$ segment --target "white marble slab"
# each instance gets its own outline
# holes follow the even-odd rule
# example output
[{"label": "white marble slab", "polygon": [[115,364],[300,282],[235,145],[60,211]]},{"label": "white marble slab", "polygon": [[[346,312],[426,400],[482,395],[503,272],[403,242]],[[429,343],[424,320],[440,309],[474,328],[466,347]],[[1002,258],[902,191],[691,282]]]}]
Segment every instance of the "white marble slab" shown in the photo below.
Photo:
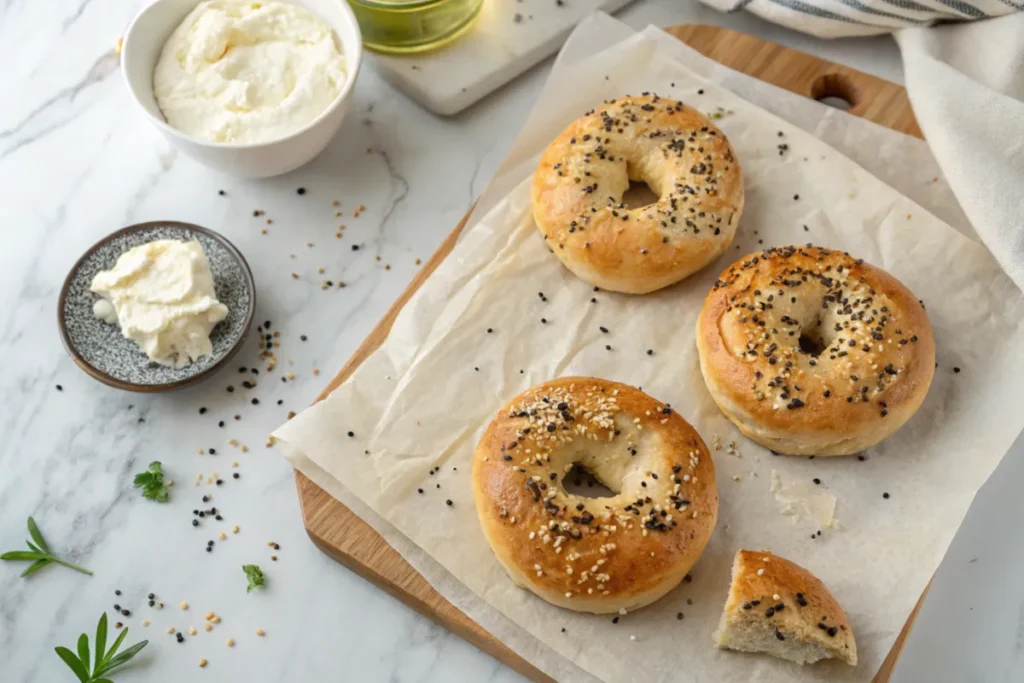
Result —
[{"label": "white marble slab", "polygon": [[371,56],[386,79],[419,103],[437,113],[447,115],[458,113],[557,51],[571,31],[580,20],[595,11],[614,12],[634,0],[485,0],[471,31],[443,49],[419,55],[402,56],[375,54]]},{"label": "white marble slab", "polygon": [[[51,650],[73,642],[116,602],[131,610],[129,642],[148,637],[150,645],[117,682],[334,680],[376,682],[520,681],[519,676],[331,561],[308,542],[302,526],[291,471],[281,457],[263,446],[267,433],[291,411],[307,405],[347,358],[416,271],[415,257],[425,259],[463,214],[498,166],[546,74],[545,65],[531,71],[453,119],[439,118],[411,104],[368,65],[356,87],[350,115],[328,152],[306,169],[269,181],[238,181],[216,174],[173,152],[132,108],[111,49],[143,0],[11,0],[0,5],[0,103],[0,224],[5,240],[0,262],[0,550],[22,546],[27,515],[34,515],[52,547],[96,572],[90,578],[53,566],[25,580],[17,578],[23,566],[0,563],[0,682],[46,683],[75,680]],[[86,246],[127,223],[160,218],[193,221],[221,231],[243,249],[258,279],[258,317],[282,332],[281,358],[293,360],[294,383],[264,377],[252,392],[224,388],[242,382],[236,367],[255,363],[255,343],[211,383],[172,395],[134,396],[102,386],[78,371],[62,350],[56,331],[56,297],[66,271]],[[899,79],[897,49],[885,39],[820,42],[773,27],[746,15],[721,15],[680,0],[641,0],[619,15],[632,25],[712,22],[755,33],[889,78]],[[158,459],[177,483],[167,505],[144,501],[131,486],[131,475]],[[191,527],[192,511],[211,490],[224,524]],[[178,644],[164,629],[198,627],[209,609],[222,616],[221,625]],[[268,576],[267,591],[247,594],[241,564],[258,562]],[[217,471],[227,480],[223,487],[191,487],[195,473]],[[1019,594],[987,607],[1006,610],[999,627],[1019,611]],[[162,611],[148,609],[143,596],[152,591],[166,604]],[[345,280],[347,288],[321,291],[321,279]],[[345,217],[334,218],[330,200],[341,199]],[[250,214],[259,207],[275,222],[268,226]],[[1010,642],[1001,663],[1021,661]],[[269,560],[271,539],[280,544],[277,563]],[[333,238],[338,222],[347,224],[343,240]],[[1006,543],[1006,535],[991,534],[991,547]],[[246,454],[229,445],[229,438],[248,445]],[[368,208],[358,219],[350,213],[360,203]],[[213,553],[203,551],[208,539],[217,541]],[[196,454],[213,446],[218,455]]]}]

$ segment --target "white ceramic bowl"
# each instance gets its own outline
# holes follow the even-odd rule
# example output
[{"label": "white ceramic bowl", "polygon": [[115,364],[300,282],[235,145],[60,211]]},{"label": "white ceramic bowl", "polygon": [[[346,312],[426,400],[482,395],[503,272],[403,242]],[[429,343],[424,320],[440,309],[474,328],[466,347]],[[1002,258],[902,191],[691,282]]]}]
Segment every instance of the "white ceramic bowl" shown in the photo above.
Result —
[{"label": "white ceramic bowl", "polygon": [[153,90],[153,74],[163,46],[170,34],[198,4],[197,0],[156,0],[134,18],[124,38],[121,55],[122,71],[131,95],[148,118],[169,141],[182,151],[207,166],[232,175],[255,178],[279,175],[299,167],[311,160],[324,149],[337,132],[343,120],[361,63],[362,43],[360,31],[352,11],[345,0],[288,0],[313,12],[333,28],[346,60],[348,79],[337,99],[318,117],[291,135],[269,142],[250,144],[217,143],[194,138],[179,131],[167,124],[156,102]]}]

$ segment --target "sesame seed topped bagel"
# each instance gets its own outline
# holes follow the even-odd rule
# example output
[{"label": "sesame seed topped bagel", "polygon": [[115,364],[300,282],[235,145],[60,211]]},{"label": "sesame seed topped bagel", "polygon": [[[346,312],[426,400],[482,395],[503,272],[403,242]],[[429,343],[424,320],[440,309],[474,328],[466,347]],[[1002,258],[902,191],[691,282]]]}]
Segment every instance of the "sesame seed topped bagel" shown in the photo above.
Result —
[{"label": "sesame seed topped bagel", "polygon": [[[630,293],[647,293],[678,282],[717,258],[731,243],[742,211],[744,199],[741,168],[725,136],[702,113],[677,101],[647,94],[613,100],[570,124],[546,149],[534,174],[532,192],[534,218],[550,247],[567,268],[586,282],[608,290]],[[622,199],[632,180],[645,182],[658,197],[657,202],[637,208],[627,208]]]},{"label": "sesame seed topped bagel", "polygon": [[[555,605],[582,612],[607,613],[638,608],[655,601],[677,585],[700,556],[713,531],[717,516],[718,496],[712,459],[698,433],[668,406],[630,386],[600,379],[570,376],[538,385],[513,398],[494,418],[475,452],[472,479],[475,504],[482,528],[497,557],[514,582]],[[611,497],[593,498],[572,494],[563,487],[563,478],[578,462],[615,494]]]},{"label": "sesame seed topped bagel", "polygon": [[794,455],[847,455],[863,450],[890,436],[916,412],[928,391],[934,372],[935,352],[932,330],[923,304],[901,283],[886,272],[845,253],[808,245],[773,248],[745,257],[724,271],[706,298],[697,326],[697,342],[702,372],[709,391],[721,410],[747,437],[776,452]]}]

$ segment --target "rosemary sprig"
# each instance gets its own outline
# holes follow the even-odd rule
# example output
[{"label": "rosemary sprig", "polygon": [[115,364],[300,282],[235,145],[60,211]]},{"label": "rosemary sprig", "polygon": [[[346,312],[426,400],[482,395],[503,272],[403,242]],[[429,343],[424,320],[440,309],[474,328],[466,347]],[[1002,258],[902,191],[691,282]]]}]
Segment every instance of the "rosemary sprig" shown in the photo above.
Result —
[{"label": "rosemary sprig", "polygon": [[30,551],[9,551],[0,555],[0,560],[13,561],[32,561],[31,565],[22,572],[21,577],[27,576],[53,563],[59,564],[87,575],[92,575],[91,571],[66,561],[53,554],[48,547],[33,518],[29,516],[27,524],[32,541],[26,541]]},{"label": "rosemary sprig", "polygon": [[124,628],[109,649],[106,651],[107,625],[107,616],[104,612],[99,620],[95,637],[95,656],[90,655],[88,634],[81,634],[77,643],[77,654],[66,647],[59,646],[55,647],[55,652],[75,674],[81,683],[113,683],[106,675],[114,669],[128,662],[149,643],[145,640],[140,642],[117,654],[118,649],[126,637],[129,629]]}]

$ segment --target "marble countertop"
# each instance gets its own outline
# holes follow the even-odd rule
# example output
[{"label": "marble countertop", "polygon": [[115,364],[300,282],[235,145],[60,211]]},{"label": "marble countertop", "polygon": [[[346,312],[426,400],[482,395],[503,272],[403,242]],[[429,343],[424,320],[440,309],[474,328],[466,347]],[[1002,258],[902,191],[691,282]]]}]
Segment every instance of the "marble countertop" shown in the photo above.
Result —
[{"label": "marble countertop", "polygon": [[[374,681],[520,681],[520,676],[325,557],[305,538],[290,466],[264,442],[271,430],[310,401],[343,363],[487,183],[532,105],[549,67],[548,61],[456,118],[442,119],[423,110],[385,83],[369,62],[360,77],[347,120],[329,150],[309,166],[275,180],[243,181],[221,176],[176,153],[135,110],[123,86],[113,45],[143,0],[12,1],[0,5],[0,49],[7,72],[0,89],[0,219],[8,244],[0,257],[0,357],[0,545],[17,549],[27,537],[25,518],[33,514],[52,548],[95,572],[91,578],[54,566],[24,580],[17,577],[23,565],[0,562],[0,679],[27,683],[73,680],[51,648],[71,645],[116,603],[130,611],[128,644],[147,637],[151,643],[117,681],[191,681],[202,657],[210,662],[204,673],[219,681],[333,680]],[[255,341],[222,373],[201,386],[168,395],[135,395],[105,387],[78,370],[61,347],[55,324],[56,298],[67,270],[90,244],[125,224],[164,218],[195,222],[222,232],[246,254],[259,285],[257,318],[281,333],[278,354],[295,381],[239,374],[239,366],[259,366]],[[721,15],[684,0],[641,0],[619,15],[634,27],[692,22],[728,25],[900,81],[899,53],[888,38],[819,42],[742,15]],[[169,505],[144,501],[130,482],[152,460],[159,460],[175,483]],[[267,575],[267,589],[247,594],[242,563],[258,563]],[[224,517],[192,527],[193,509],[212,506]],[[221,475],[225,484],[192,486],[198,472]],[[209,634],[202,629],[208,610],[222,618]],[[180,644],[166,630],[200,629]],[[346,288],[320,289],[324,279],[346,282]],[[153,592],[164,608],[149,608],[146,595]],[[263,379],[254,390],[241,389],[245,379]]]}]

